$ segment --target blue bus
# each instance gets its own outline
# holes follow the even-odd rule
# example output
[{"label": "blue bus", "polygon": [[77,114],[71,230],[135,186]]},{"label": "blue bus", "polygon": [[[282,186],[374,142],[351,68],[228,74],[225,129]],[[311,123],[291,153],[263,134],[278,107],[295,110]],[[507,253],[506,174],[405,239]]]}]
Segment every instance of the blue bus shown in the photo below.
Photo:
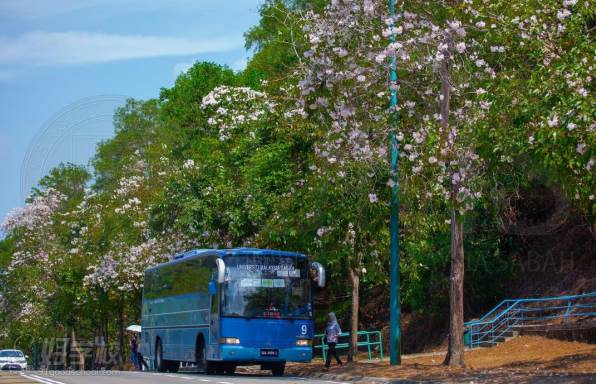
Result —
[{"label": "blue bus", "polygon": [[141,353],[151,361],[158,372],[177,372],[181,362],[194,363],[200,371],[207,373],[233,373],[238,365],[260,365],[263,370],[271,370],[274,376],[282,376],[287,362],[310,362],[312,355],[313,323],[312,318],[311,283],[323,287],[325,283],[325,271],[321,264],[309,261],[305,255],[290,252],[248,248],[233,249],[197,249],[176,256],[170,261],[145,270],[142,304]]}]

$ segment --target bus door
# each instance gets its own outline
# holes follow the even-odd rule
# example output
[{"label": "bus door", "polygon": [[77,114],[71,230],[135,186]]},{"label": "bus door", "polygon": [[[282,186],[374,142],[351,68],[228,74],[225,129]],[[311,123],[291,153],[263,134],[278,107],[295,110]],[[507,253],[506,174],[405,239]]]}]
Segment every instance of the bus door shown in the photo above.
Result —
[{"label": "bus door", "polygon": [[219,296],[219,284],[217,284],[215,277],[210,283],[209,292],[210,290],[210,304],[209,327],[209,344],[216,344],[219,339]]}]

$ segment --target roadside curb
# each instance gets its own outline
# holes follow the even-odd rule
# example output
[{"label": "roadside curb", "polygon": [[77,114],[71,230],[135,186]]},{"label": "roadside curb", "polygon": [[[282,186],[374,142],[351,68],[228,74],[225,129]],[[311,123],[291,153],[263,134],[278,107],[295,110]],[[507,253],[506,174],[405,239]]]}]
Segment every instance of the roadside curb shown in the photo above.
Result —
[{"label": "roadside curb", "polygon": [[357,383],[380,384],[388,384],[392,383],[399,382],[394,379],[382,377],[376,377],[358,376],[342,374],[322,373],[315,372],[313,373],[292,373],[292,376],[325,380]]}]

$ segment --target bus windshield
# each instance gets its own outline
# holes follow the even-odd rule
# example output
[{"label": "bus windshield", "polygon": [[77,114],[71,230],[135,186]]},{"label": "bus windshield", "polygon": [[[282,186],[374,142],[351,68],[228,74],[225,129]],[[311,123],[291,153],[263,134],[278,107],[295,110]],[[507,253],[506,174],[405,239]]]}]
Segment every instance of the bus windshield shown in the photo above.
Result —
[{"label": "bus windshield", "polygon": [[310,318],[311,314],[310,303],[310,294],[307,273],[307,260],[303,258],[280,256],[247,255],[225,257],[226,271],[223,287],[223,297],[222,316],[273,318]]}]

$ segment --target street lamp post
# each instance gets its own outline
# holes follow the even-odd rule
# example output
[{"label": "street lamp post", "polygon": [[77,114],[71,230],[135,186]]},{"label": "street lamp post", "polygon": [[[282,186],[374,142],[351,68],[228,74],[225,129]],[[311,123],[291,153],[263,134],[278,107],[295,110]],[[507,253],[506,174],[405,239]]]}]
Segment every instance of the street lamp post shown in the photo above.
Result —
[{"label": "street lamp post", "polygon": [[[397,89],[396,52],[391,57],[390,68],[390,105],[392,113],[392,128],[390,137],[391,153],[391,206],[390,229],[391,234],[390,238],[391,242],[390,247],[390,339],[389,343],[390,349],[390,365],[396,365],[401,364],[401,333],[400,320],[401,316],[400,297],[399,234],[399,163],[398,165],[399,152],[397,136],[397,112],[398,98]],[[389,0],[392,33],[391,34],[391,42],[396,42],[396,36],[394,31],[395,0]]]}]

